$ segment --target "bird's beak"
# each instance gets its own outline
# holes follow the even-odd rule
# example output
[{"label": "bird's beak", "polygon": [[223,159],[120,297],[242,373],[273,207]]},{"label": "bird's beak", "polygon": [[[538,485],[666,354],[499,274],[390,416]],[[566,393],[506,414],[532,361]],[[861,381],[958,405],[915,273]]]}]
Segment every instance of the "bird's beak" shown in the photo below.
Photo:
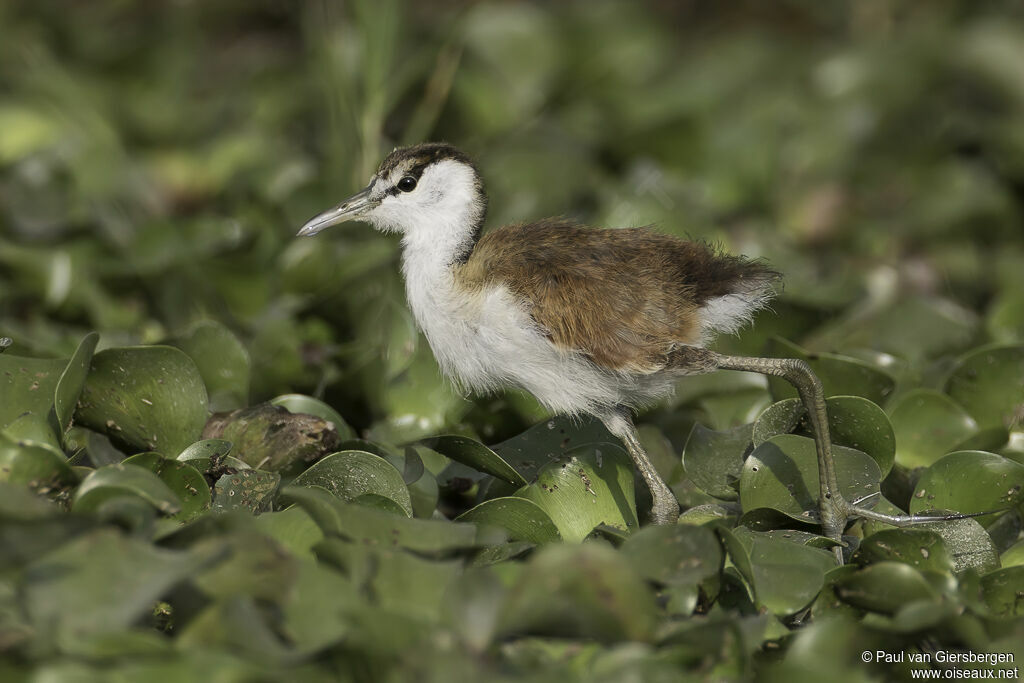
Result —
[{"label": "bird's beak", "polygon": [[335,207],[310,219],[298,232],[296,236],[312,236],[331,226],[344,222],[358,219],[368,211],[376,207],[380,202],[370,197],[370,187],[367,187]]}]

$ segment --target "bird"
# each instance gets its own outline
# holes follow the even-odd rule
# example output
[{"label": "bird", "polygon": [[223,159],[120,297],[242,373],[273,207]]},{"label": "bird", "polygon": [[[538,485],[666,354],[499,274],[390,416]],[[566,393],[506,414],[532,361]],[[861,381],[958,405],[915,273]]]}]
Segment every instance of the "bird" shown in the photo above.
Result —
[{"label": "bird", "polygon": [[727,254],[701,241],[688,241],[646,228],[593,228],[560,217],[513,224],[483,232],[488,201],[479,167],[463,152],[447,142],[430,142],[398,148],[386,156],[364,189],[305,223],[297,236],[311,236],[340,223],[363,220],[381,232],[401,235],[401,263],[408,304],[444,375],[464,389],[484,394],[510,387],[525,389],[551,412],[571,416],[593,415],[625,446],[652,496],[650,519],[654,524],[675,524],[679,514],[678,502],[651,462],[638,437],[632,411],[670,395],[678,379],[724,368],[780,376],[795,387],[806,410],[816,446],[820,490],[818,514],[823,534],[843,546],[841,535],[850,518],[863,517],[902,526],[922,519],[882,514],[844,499],[837,482],[822,384],[803,359],[730,356],[707,348],[718,334],[738,332],[774,296],[781,275],[761,260]]}]

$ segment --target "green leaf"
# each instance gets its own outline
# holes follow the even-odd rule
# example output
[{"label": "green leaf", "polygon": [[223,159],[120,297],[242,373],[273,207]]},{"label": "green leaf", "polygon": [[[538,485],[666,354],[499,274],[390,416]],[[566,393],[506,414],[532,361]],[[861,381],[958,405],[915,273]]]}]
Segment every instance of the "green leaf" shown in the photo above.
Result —
[{"label": "green leaf", "polygon": [[213,467],[218,467],[224,465],[225,461],[233,446],[230,441],[219,439],[204,439],[191,444],[177,456],[177,460],[190,464],[201,472],[207,472]]},{"label": "green leaf", "polygon": [[459,516],[456,521],[473,523],[479,525],[490,525],[502,528],[509,532],[509,537],[514,540],[522,540],[541,545],[558,541],[560,537],[557,528],[546,511],[530,500],[518,497],[503,497],[485,501]]},{"label": "green leaf", "polygon": [[620,550],[638,574],[649,580],[665,585],[682,586],[695,585],[706,579],[716,575],[721,569],[724,556],[721,544],[713,532],[703,527],[680,524],[668,526],[647,526],[625,540]]},{"label": "green leaf", "polygon": [[[881,406],[895,389],[895,379],[884,371],[863,361],[854,358],[828,353],[810,353],[786,340],[774,338],[769,353],[772,357],[791,357],[805,360],[823,384],[825,396],[861,396]],[[768,378],[770,390],[775,400],[797,397],[797,390],[783,379],[773,376]]]},{"label": "green leaf", "polygon": [[351,501],[366,494],[374,494],[392,500],[406,516],[413,516],[410,495],[402,476],[391,464],[379,456],[360,451],[343,451],[325,457],[295,478],[292,483],[297,486],[319,486],[345,500]]},{"label": "green leaf", "polygon": [[45,420],[49,426],[52,433],[45,441],[55,444],[60,444],[59,435],[61,431],[53,413],[55,391],[61,375],[68,366],[68,360],[54,359],[25,358],[3,353],[0,357],[0,394],[3,398],[0,402],[0,428],[4,428],[26,414],[31,414],[39,420]]},{"label": "green leaf", "polygon": [[828,551],[762,535],[741,528],[736,531],[741,543],[749,542],[749,559],[752,582],[757,603],[776,615],[792,614],[809,605],[823,587],[825,573],[835,567],[834,556]]},{"label": "green leaf", "polygon": [[[745,513],[761,508],[773,509],[802,522],[813,522],[810,514],[817,510],[819,495],[819,482],[817,458],[813,439],[787,434],[773,437],[756,448],[746,460],[740,480],[740,501]],[[880,472],[874,460],[858,450],[832,445],[840,493],[850,502],[879,491]]]},{"label": "green leaf", "polygon": [[207,389],[211,411],[224,411],[243,407],[248,404],[251,361],[245,347],[231,331],[219,322],[212,320],[204,320],[194,325],[182,336],[169,340],[166,345],[180,349],[192,359]]},{"label": "green leaf", "polygon": [[653,595],[622,554],[603,544],[590,543],[581,545],[555,544],[544,547],[534,555],[509,591],[499,622],[499,635],[530,634],[593,639],[604,642],[649,640],[653,637],[657,614]]},{"label": "green leaf", "polygon": [[299,505],[312,517],[326,534],[338,535],[357,543],[381,544],[387,547],[397,546],[424,553],[438,553],[478,547],[498,540],[493,534],[485,534],[474,524],[446,522],[405,518],[389,513],[342,501],[324,489],[313,486],[303,487],[289,486],[282,493],[284,499]]},{"label": "green leaf", "polygon": [[25,485],[38,492],[46,492],[75,482],[77,478],[64,457],[52,447],[44,443],[15,440],[5,434],[0,433],[0,482],[7,482]]},{"label": "green leaf", "polygon": [[919,528],[883,530],[873,534],[862,541],[852,558],[852,562],[862,566],[887,561],[903,562],[917,569],[926,569],[943,573],[953,573],[954,563],[940,535],[927,529]]},{"label": "green leaf", "polygon": [[581,445],[602,443],[620,445],[619,440],[610,434],[601,422],[592,418],[574,420],[565,416],[557,416],[535,425],[526,431],[492,447],[493,451],[514,468],[525,481],[530,482],[535,480],[540,469],[554,459],[561,457],[567,452]]},{"label": "green leaf", "polygon": [[87,476],[77,488],[72,501],[72,509],[77,512],[92,512],[98,509],[104,502],[118,496],[128,495],[138,497],[166,515],[174,515],[182,511],[182,503],[168,485],[152,472],[144,468],[120,463],[100,467]]},{"label": "green leaf", "polygon": [[954,570],[958,575],[969,569],[975,569],[980,575],[999,567],[999,556],[993,540],[976,519],[968,518],[923,524],[920,528],[930,530],[941,536],[954,564]]},{"label": "green leaf", "polygon": [[347,423],[341,415],[330,406],[322,401],[309,396],[298,394],[288,394],[275,397],[269,402],[273,405],[283,407],[292,413],[314,415],[332,424],[338,433],[340,440],[355,439],[355,432]]},{"label": "green leaf", "polygon": [[1001,426],[1007,428],[1024,405],[1024,344],[1007,346],[994,345],[974,350],[960,358],[945,383],[945,390],[952,399],[964,407],[977,422],[981,429]]},{"label": "green leaf", "polygon": [[[142,540],[125,536],[110,528],[101,528],[76,538],[38,560],[25,569],[20,589],[26,614],[38,632],[39,642],[72,649],[83,637],[127,628],[152,608],[154,602],[173,586],[188,577],[212,559],[210,554],[199,552],[178,552],[159,549]],[[129,468],[141,472],[141,468]]]},{"label": "green leaf", "polygon": [[457,559],[445,561],[423,559],[400,549],[352,543],[330,537],[316,547],[316,553],[319,558],[339,567],[353,582],[374,596],[374,602],[381,608],[415,619],[436,623],[440,618],[446,593],[455,588],[462,571],[462,561]]},{"label": "green leaf", "polygon": [[906,605],[918,601],[933,601],[938,599],[938,593],[922,574],[908,564],[901,562],[880,562],[868,566],[856,572],[842,576],[835,582],[835,592],[840,599],[856,607],[870,611],[893,615]]},{"label": "green leaf", "polygon": [[23,486],[13,484],[0,480],[0,521],[9,522],[24,522],[47,519],[58,515],[62,510],[46,499],[32,492]]},{"label": "green leaf", "polygon": [[927,467],[970,437],[978,433],[978,424],[962,407],[946,395],[930,389],[913,389],[895,400],[889,410],[897,445],[896,456],[897,462],[907,468]]},{"label": "green leaf", "polygon": [[984,600],[995,615],[1002,617],[1017,617],[1024,616],[1024,602],[1021,598],[1021,588],[1024,584],[1024,566],[1013,566],[994,571],[982,577],[981,582]]},{"label": "green leaf", "polygon": [[723,500],[736,500],[738,496],[738,484],[743,465],[743,457],[751,442],[752,425],[745,425],[724,431],[711,431],[698,423],[693,426],[683,450],[682,461],[687,474],[696,486],[710,495]]},{"label": "green leaf", "polygon": [[[865,452],[876,461],[884,478],[893,467],[895,455],[895,438],[892,427],[884,411],[874,403],[858,396],[835,396],[825,400],[832,443]],[[775,403],[761,414],[754,425],[752,439],[755,447],[774,436],[795,431],[801,435],[814,437],[806,418],[806,410],[799,399],[786,399]]]},{"label": "green leaf", "polygon": [[279,473],[260,470],[248,469],[222,475],[217,481],[214,488],[213,508],[215,511],[244,510],[257,514],[268,509],[272,503],[281,479]]},{"label": "green leaf", "polygon": [[60,377],[55,388],[54,409],[57,422],[59,426],[62,443],[65,435],[70,427],[75,408],[83,389],[99,337],[99,333],[93,332],[85,336],[72,356]]},{"label": "green leaf", "polygon": [[[281,627],[283,633],[298,653],[312,654],[338,642],[348,634],[352,625],[346,614],[360,599],[359,590],[350,579],[327,566],[310,560],[297,563],[298,572],[292,588],[284,602]],[[269,515],[261,515],[258,520]]]},{"label": "green leaf", "polygon": [[115,443],[137,450],[177,453],[199,438],[207,419],[207,398],[205,385],[193,361],[179,349],[163,346],[145,346],[108,349],[95,354],[75,415],[76,421],[89,428],[106,434]]},{"label": "green leaf", "polygon": [[601,444],[581,447],[550,460],[540,468],[533,483],[519,490],[516,495],[532,501],[542,508],[551,518],[563,539],[569,542],[580,542],[597,526],[603,524],[623,530],[635,530],[638,525],[634,492],[633,462],[622,449],[611,444]]},{"label": "green leaf", "polygon": [[1024,566],[1024,538],[1005,550],[1000,556],[1000,565],[1003,567],[1018,566]]},{"label": "green leaf", "polygon": [[[1021,504],[1024,499],[1024,465],[995,454],[978,451],[958,451],[945,456],[926,470],[919,479],[910,503],[910,512],[915,513],[931,509],[950,510],[965,513],[1005,510]],[[987,526],[994,522],[999,513],[978,517],[978,521]]]},{"label": "green leaf", "polygon": [[312,548],[324,539],[324,534],[309,515],[301,507],[293,506],[279,512],[266,512],[255,517],[254,521],[256,528],[279,543],[290,552],[296,556],[314,558]]},{"label": "green leaf", "polygon": [[456,435],[442,435],[421,440],[422,445],[444,455],[452,460],[505,481],[514,486],[519,487],[527,485],[527,480],[499,455],[476,440]]},{"label": "green leaf", "polygon": [[184,462],[165,458],[155,453],[142,453],[125,459],[122,464],[141,467],[154,473],[164,482],[180,501],[181,509],[176,518],[184,522],[190,520],[206,511],[210,507],[212,498],[209,486],[201,473],[194,467]]}]

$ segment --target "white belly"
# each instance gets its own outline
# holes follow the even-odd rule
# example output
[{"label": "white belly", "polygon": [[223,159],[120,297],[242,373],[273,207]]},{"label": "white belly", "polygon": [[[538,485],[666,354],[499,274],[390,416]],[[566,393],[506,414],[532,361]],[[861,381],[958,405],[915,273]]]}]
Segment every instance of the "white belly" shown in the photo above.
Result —
[{"label": "white belly", "polygon": [[628,400],[621,391],[623,378],[600,370],[578,353],[558,349],[536,326],[523,303],[518,301],[503,287],[495,287],[470,295],[454,296],[452,287],[407,293],[417,323],[424,332],[443,372],[457,383],[476,392],[488,393],[510,385],[526,389],[551,411],[566,414],[599,413]]}]

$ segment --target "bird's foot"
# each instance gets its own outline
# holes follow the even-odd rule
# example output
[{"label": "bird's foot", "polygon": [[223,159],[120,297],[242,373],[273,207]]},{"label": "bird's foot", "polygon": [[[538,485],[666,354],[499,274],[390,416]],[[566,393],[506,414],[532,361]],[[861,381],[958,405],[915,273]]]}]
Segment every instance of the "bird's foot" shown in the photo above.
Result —
[{"label": "bird's foot", "polygon": [[820,503],[819,512],[824,535],[840,544],[832,548],[839,565],[844,564],[842,551],[845,544],[842,540],[842,532],[850,520],[861,519],[883,523],[902,528],[915,525],[955,520],[981,516],[999,511],[988,511],[977,513],[951,513],[916,515],[895,515],[877,512],[861,505],[868,500],[881,494],[876,492],[850,503],[841,496],[827,496]]}]

